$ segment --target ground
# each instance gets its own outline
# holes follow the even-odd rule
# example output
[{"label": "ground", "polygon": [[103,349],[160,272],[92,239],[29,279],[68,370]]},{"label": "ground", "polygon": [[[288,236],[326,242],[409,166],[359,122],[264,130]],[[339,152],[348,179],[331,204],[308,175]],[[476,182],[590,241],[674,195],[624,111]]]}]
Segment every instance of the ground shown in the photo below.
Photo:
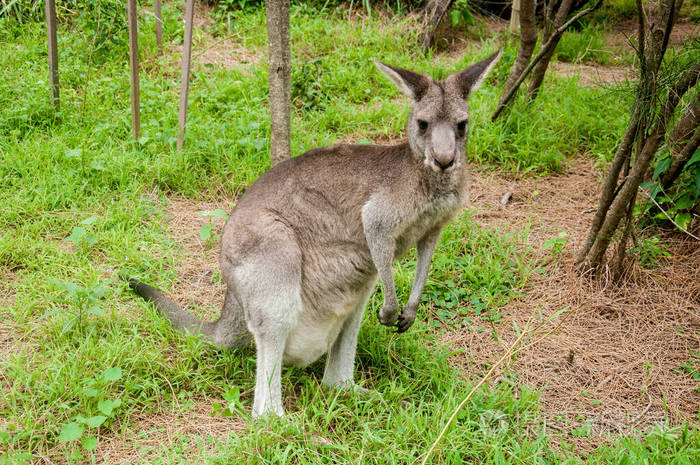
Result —
[{"label": "ground", "polygon": [[[529,239],[522,245],[545,259],[544,242],[564,231],[567,239],[560,255],[550,261],[524,285],[522,296],[502,308],[503,320],[493,331],[451,330],[443,333],[439,339],[461,353],[450,358],[468,376],[479,376],[518,335],[514,325],[522,329],[535,314],[551,314],[565,307],[564,320],[551,335],[520,353],[495,381],[537,389],[540,394],[540,411],[549,427],[561,433],[552,437],[553,446],[560,436],[573,440],[578,449],[589,450],[623,435],[633,434],[659,423],[679,424],[697,419],[700,394],[696,382],[679,368],[700,342],[700,250],[692,240],[669,232],[670,255],[651,271],[635,265],[621,285],[581,276],[572,266],[573,257],[585,239],[599,193],[602,172],[593,160],[580,153],[570,160],[563,173],[534,178],[524,178],[472,166],[471,200],[467,208],[474,210],[473,218],[480,226],[522,234]],[[226,287],[217,280],[219,248],[199,239],[199,229],[213,220],[219,232],[224,221],[198,215],[202,211],[220,209],[228,211],[236,199],[225,198],[209,203],[172,196],[166,203],[170,235],[181,247],[181,263],[171,297],[204,318],[215,319]],[[129,430],[148,435],[140,443],[173,443],[176,435],[207,431],[213,437],[225,438],[226,430],[243,428],[240,421],[208,417],[211,400],[202,399],[189,413],[145,419]],[[203,27],[201,47],[193,49],[194,62],[200,66],[230,67],[266,59],[230,40],[206,36],[207,10],[203,7],[196,12],[195,24]],[[551,70],[562,76],[577,76],[581,85],[607,86],[622,83],[634,75],[631,66],[554,62]],[[633,25],[625,23],[606,38],[610,46],[625,47]],[[479,41],[452,41],[445,52],[448,57],[463,54],[465,47],[479,47]],[[698,33],[697,24],[679,24],[671,40],[677,42]],[[99,450],[107,457],[124,446],[125,437],[115,439]],[[503,31],[504,23],[492,19],[486,22],[489,32]],[[120,464],[135,458],[133,448],[131,454],[118,459]],[[191,452],[194,458],[204,445],[196,445]],[[572,427],[582,432],[578,437],[571,438]],[[172,51],[175,58],[180,48]]]},{"label": "ground", "polygon": [[[539,392],[539,412],[547,427],[556,432],[548,438],[554,449],[561,439],[573,444],[578,451],[586,451],[628,435],[636,436],[658,424],[697,424],[700,395],[697,382],[682,367],[700,346],[700,250],[692,239],[671,230],[661,232],[669,254],[650,268],[632,264],[621,284],[581,275],[573,266],[573,258],[583,242],[597,202],[602,176],[602,164],[586,153],[570,153],[561,172],[535,176],[504,169],[471,165],[471,195],[466,206],[471,221],[484,229],[523,238],[517,247],[538,266],[518,291],[518,296],[500,308],[500,322],[479,329],[444,326],[438,340],[452,349],[449,361],[465,379],[478,380],[526,326],[565,308],[557,323],[541,340],[518,353],[489,381],[492,387],[502,382],[514,387],[515,396],[521,387]],[[175,460],[202,461],[232,436],[249,434],[250,425],[242,418],[213,415],[213,404],[223,401],[214,394],[178,396],[173,389],[171,404],[158,406],[157,411],[134,412],[120,429],[100,438],[94,463],[156,462],[173,452]],[[236,196],[206,193],[208,200],[188,198],[180,194],[144,194],[165,211],[165,229],[175,248],[174,285],[167,291],[173,299],[197,315],[210,320],[217,317],[225,289],[219,278],[219,248],[217,240],[201,240],[201,227],[214,224],[214,234],[220,232],[225,219],[200,213],[219,209],[230,212]],[[233,37],[214,33],[208,7],[197,8],[193,72],[265,65],[266,55]],[[582,86],[609,86],[627,80],[632,74],[630,65],[553,62],[551,71],[562,76],[576,76]],[[37,340],[25,341],[12,322],[0,320],[0,361],[35,350]],[[434,58],[447,63],[479,48],[482,41],[450,39],[448,46]],[[14,285],[19,279],[13,269],[0,267],[0,308],[15,306]],[[626,24],[605,37],[610,47],[624,47],[631,25]],[[671,40],[675,43],[698,35],[696,24],[680,24]],[[134,322],[145,316],[132,298],[118,308]],[[181,46],[171,45],[165,53],[172,74],[179,68]],[[353,133],[338,135],[336,142],[357,142],[364,137]],[[502,31],[504,24],[491,19],[484,27],[493,34]],[[372,142],[385,144],[397,142],[392,134],[373,137]],[[561,251],[546,247],[548,241],[560,236]],[[0,372],[1,389],[11,388],[12,381]],[[317,436],[308,440],[313,445],[326,444],[329,440]],[[429,301],[427,319],[440,318]],[[248,402],[253,394],[249,390],[240,394]],[[396,338],[411,338],[410,332]],[[0,419],[1,428],[10,420]],[[152,337],[152,328],[143,332]]]}]

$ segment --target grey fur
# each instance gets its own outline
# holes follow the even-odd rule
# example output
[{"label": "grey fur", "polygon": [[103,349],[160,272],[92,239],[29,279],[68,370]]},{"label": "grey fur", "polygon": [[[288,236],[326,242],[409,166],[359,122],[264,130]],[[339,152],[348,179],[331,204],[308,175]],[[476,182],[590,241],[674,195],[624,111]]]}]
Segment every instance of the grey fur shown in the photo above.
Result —
[{"label": "grey fur", "polygon": [[[152,287],[131,279],[130,286],[164,313],[175,327],[201,333],[219,347],[238,348],[250,344],[251,334],[257,349],[256,383],[253,415],[283,414],[280,379],[282,362],[305,366],[328,352],[323,384],[357,389],[353,377],[357,338],[365,307],[379,277],[384,285],[384,306],[378,313],[380,323],[405,331],[412,325],[428,273],[430,260],[443,228],[461,209],[467,197],[468,177],[465,162],[468,110],[466,98],[480,83],[500,56],[500,52],[438,83],[427,76],[376,62],[378,68],[414,101],[407,126],[408,141],[396,146],[345,145],[316,149],[279,164],[260,177],[239,200],[222,232],[221,271],[228,290],[220,319],[210,324],[194,318]],[[417,272],[407,305],[400,313],[392,273],[392,262],[417,244]]]}]

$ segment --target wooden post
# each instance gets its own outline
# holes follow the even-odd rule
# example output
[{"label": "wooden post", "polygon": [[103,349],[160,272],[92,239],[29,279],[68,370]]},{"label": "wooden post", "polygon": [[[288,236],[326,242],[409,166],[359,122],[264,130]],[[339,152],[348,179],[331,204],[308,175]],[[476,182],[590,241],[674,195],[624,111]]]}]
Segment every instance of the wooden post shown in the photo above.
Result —
[{"label": "wooden post", "polygon": [[181,149],[184,143],[184,138],[186,123],[188,97],[189,79],[191,60],[192,39],[193,17],[194,8],[193,6],[194,0],[186,0],[185,19],[185,34],[183,46],[182,62],[181,90],[180,95],[178,125],[177,150]]},{"label": "wooden post", "polygon": [[509,29],[511,33],[517,34],[519,28],[520,22],[520,0],[512,0],[512,6]]},{"label": "wooden post", "polygon": [[55,0],[45,0],[45,12],[47,32],[48,56],[50,87],[51,99],[54,106],[58,109],[59,105],[59,89],[58,66],[57,43],[57,21],[55,5]]},{"label": "wooden post", "polygon": [[162,54],[162,23],[161,4],[161,0],[154,0],[154,4],[156,21],[156,40],[159,54]]},{"label": "wooden post", "polygon": [[269,51],[269,76],[270,126],[270,162],[272,166],[291,157],[290,139],[291,135],[291,74],[290,41],[290,0],[265,0]]},{"label": "wooden post", "polygon": [[138,48],[138,35],[137,12],[137,0],[128,0],[127,9],[129,36],[130,70],[131,88],[132,127],[132,131],[134,140],[138,140],[140,136],[140,108],[139,71]]}]

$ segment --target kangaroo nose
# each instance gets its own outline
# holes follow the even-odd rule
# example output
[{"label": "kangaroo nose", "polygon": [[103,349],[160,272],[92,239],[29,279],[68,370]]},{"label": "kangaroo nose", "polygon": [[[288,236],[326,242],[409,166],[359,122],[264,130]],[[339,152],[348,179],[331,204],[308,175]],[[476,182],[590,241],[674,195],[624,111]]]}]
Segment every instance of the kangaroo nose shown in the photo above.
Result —
[{"label": "kangaroo nose", "polygon": [[444,171],[453,166],[454,162],[454,158],[449,159],[449,161],[446,161],[443,157],[443,160],[437,159],[439,158],[434,158],[433,161],[436,167],[437,167],[443,171]]}]

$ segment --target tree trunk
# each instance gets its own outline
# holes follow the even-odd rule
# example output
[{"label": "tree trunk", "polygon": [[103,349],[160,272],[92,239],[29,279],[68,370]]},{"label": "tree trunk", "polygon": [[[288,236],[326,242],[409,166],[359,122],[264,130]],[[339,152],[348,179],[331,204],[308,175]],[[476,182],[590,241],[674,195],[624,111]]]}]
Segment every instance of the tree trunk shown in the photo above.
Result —
[{"label": "tree trunk", "polygon": [[[666,85],[659,80],[659,72],[668,43],[674,20],[675,0],[661,0],[655,12],[643,12],[641,0],[637,0],[639,25],[638,32],[638,54],[640,70],[640,80],[637,88],[635,105],[627,130],[606,178],[599,207],[592,224],[586,244],[577,257],[577,261],[584,270],[599,269],[623,217],[628,218],[617,251],[617,263],[621,264],[625,253],[627,239],[631,230],[631,215],[639,188],[661,144],[667,136],[670,122],[683,95],[697,83],[700,76],[700,64],[687,69],[669,90],[665,102],[659,103],[659,94]],[[631,147],[636,143],[637,148],[631,169],[618,185],[618,180],[620,168],[630,160]],[[686,151],[694,151],[694,144],[700,143],[700,134],[695,131],[679,154],[680,159],[686,156]],[[674,133],[687,134],[687,129],[683,129],[687,123],[686,117],[692,120],[693,116],[686,113],[668,137],[669,141],[673,141]],[[651,18],[647,26],[647,18]]]},{"label": "tree trunk", "polygon": [[581,11],[552,32],[549,40],[545,42],[539,52],[518,77],[510,90],[505,89],[498,106],[491,118],[493,122],[500,116],[505,108],[509,105],[516,93],[519,87],[533,68],[548,54],[553,50],[560,37],[571,24],[600,7],[602,0],[597,0],[595,4],[585,10]]},{"label": "tree trunk", "polygon": [[[669,136],[669,146],[673,159],[669,169],[660,176],[660,184],[667,190],[678,177],[697,147],[693,148],[692,139],[697,137],[698,129],[700,125],[700,92],[698,92],[684,115],[678,121],[675,125]],[[696,68],[700,69],[700,65],[696,65]]]},{"label": "tree trunk", "polygon": [[427,6],[423,24],[423,34],[422,47],[424,52],[428,50],[433,44],[435,32],[445,14],[454,1],[455,0],[430,0]]},{"label": "tree trunk", "polygon": [[270,161],[271,167],[291,157],[290,136],[291,90],[291,68],[289,12],[290,0],[266,0],[266,15],[269,49],[269,83],[270,117],[271,124],[270,133]]},{"label": "tree trunk", "polygon": [[521,0],[520,7],[520,44],[517,55],[504,87],[503,93],[499,101],[499,105],[504,103],[504,98],[513,87],[517,80],[529,63],[537,41],[537,28],[535,18],[535,14],[536,0]]},{"label": "tree trunk", "polygon": [[529,99],[533,100],[536,98],[543,81],[551,59],[562,34],[555,34],[551,31],[556,31],[565,23],[573,4],[573,0],[562,0],[562,1],[557,11],[551,27],[546,30],[543,41],[553,41],[553,44],[535,67],[529,84],[528,95]]}]

